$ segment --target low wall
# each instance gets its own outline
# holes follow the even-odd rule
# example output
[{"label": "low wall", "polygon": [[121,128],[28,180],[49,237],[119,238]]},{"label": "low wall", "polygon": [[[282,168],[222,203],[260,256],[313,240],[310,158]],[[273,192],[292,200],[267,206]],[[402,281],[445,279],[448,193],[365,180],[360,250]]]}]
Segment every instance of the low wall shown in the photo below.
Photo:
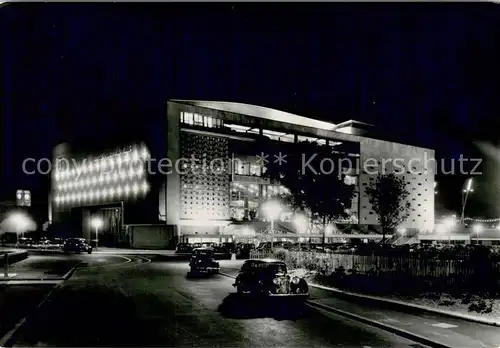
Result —
[{"label": "low wall", "polygon": [[[9,264],[11,264],[24,260],[28,258],[28,252],[26,251],[9,251],[11,252],[7,252],[8,256],[8,260]],[[3,253],[1,254],[0,255],[0,266],[4,267],[5,254]]]},{"label": "low wall", "polygon": [[132,248],[143,249],[165,249],[172,248],[172,244],[174,243],[174,236],[171,228],[167,227],[167,225],[127,225],[127,233],[130,237],[130,243]]}]

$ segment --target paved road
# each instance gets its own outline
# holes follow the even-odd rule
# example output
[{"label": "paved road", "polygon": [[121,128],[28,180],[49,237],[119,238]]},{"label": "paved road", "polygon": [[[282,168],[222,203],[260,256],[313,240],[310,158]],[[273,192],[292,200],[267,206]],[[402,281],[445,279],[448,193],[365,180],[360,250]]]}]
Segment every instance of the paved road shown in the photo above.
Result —
[{"label": "paved road", "polygon": [[[76,266],[84,268],[91,267],[97,270],[108,267],[121,267],[121,265],[130,264],[134,261],[124,256],[75,254],[68,255],[51,253],[35,252],[30,252],[29,258],[12,265],[9,273],[15,273],[14,281],[10,280],[0,279],[0,338],[13,328],[17,322],[29,314],[31,314],[36,307],[50,292],[54,288],[54,284],[53,280],[61,280],[70,270]],[[10,285],[13,283],[17,285]]]},{"label": "paved road", "polygon": [[[461,348],[479,347],[484,348],[496,348],[500,347],[500,329],[494,326],[475,323],[438,314],[421,312],[410,313],[392,309],[385,305],[376,305],[372,302],[366,303],[359,301],[348,300],[334,296],[328,291],[316,288],[310,290],[311,296],[311,300],[316,303],[337,309],[350,314],[356,315],[394,327],[424,337],[428,338],[435,342],[438,342],[450,347]],[[241,266],[242,261],[225,261],[222,265],[224,272],[229,275],[235,276]]]},{"label": "paved road", "polygon": [[209,278],[186,278],[187,262],[167,261],[165,257],[143,256],[127,256],[132,260],[126,264],[88,267],[77,271],[70,280],[52,294],[49,298],[26,322],[17,332],[9,343],[17,347],[26,346],[104,346],[145,347],[150,346],[201,347],[266,347],[275,346],[298,347],[422,347],[410,341],[377,329],[331,314],[311,309],[300,315],[284,312],[262,303],[243,302],[233,294],[232,279],[220,275]]},{"label": "paved road", "polygon": [[60,252],[29,251],[29,257],[10,266],[9,273],[13,273],[17,275],[12,279],[35,280],[51,280],[60,279],[72,269],[78,265],[80,267],[91,267],[98,266],[104,263],[109,264],[119,264],[128,260],[121,255],[77,254],[72,254],[66,255]]}]

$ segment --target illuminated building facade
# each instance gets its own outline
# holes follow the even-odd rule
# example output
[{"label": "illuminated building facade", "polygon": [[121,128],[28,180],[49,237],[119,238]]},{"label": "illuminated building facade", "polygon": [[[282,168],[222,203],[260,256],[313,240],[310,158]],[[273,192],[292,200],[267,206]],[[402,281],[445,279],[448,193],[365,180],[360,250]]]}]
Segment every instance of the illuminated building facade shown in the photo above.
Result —
[{"label": "illuminated building facade", "polygon": [[[411,212],[402,227],[418,231],[427,231],[433,229],[434,215],[434,150],[384,141],[370,136],[371,125],[351,120],[337,125],[263,107],[238,103],[183,100],[168,101],[167,114],[167,156],[172,163],[183,162],[179,169],[167,175],[164,191],[160,196],[160,213],[167,223],[183,241],[198,242],[218,242],[255,237],[255,230],[265,230],[268,225],[262,223],[259,208],[262,203],[274,195],[286,192],[286,188],[273,184],[264,178],[255,145],[263,138],[279,142],[293,142],[312,141],[329,146],[355,160],[356,166],[346,178],[346,183],[356,185],[357,193],[348,209],[352,218],[338,223],[356,225],[366,232],[379,224],[363,189],[376,177],[377,169],[395,170],[395,159],[403,168],[403,174],[410,194]],[[295,232],[291,214],[285,209],[280,219],[278,230],[284,235]],[[204,171],[202,163],[211,163],[217,159],[220,169]],[[184,160],[193,157],[202,160],[194,165]]]},{"label": "illuminated building facade", "polygon": [[[342,233],[342,237],[371,238],[377,234],[377,218],[364,191],[382,167],[391,171],[391,160],[403,165],[403,176],[407,185],[411,210],[407,220],[399,227],[420,232],[434,229],[434,150],[381,140],[374,136],[370,125],[355,121],[333,124],[263,107],[238,103],[179,100],[169,100],[167,104],[166,124],[155,128],[162,134],[143,134],[134,142],[120,142],[111,150],[73,150],[70,144],[62,144],[54,149],[54,163],[63,158],[87,159],[84,166],[70,163],[70,168],[57,167],[52,173],[51,212],[53,222],[73,221],[85,237],[92,238],[86,222],[92,215],[101,214],[107,222],[109,238],[120,241],[132,239],[126,232],[129,225],[140,225],[144,239],[160,245],[162,238],[175,237],[177,241],[201,242],[251,241],[267,233],[270,225],[261,212],[260,206],[271,197],[287,192],[286,188],[271,182],[263,176],[265,168],[260,165],[257,150],[262,139],[278,143],[298,143],[307,141],[329,146],[348,157],[355,163],[346,179],[346,184],[356,185],[356,194],[347,210],[351,217],[336,224],[351,227],[347,233],[337,228],[328,229],[333,234]],[[285,208],[275,225],[275,238],[288,237],[296,232],[291,211]],[[153,147],[147,141],[162,138],[164,142]],[[311,238],[321,237],[319,231],[307,231]],[[154,226],[154,232],[146,232],[146,226]]]},{"label": "illuminated building facade", "polygon": [[154,181],[148,170],[148,165],[151,154],[146,144],[142,143],[134,143],[92,154],[72,151],[70,144],[60,144],[54,149],[53,158],[54,167],[52,172],[51,201],[49,212],[51,223],[59,228],[65,235],[74,236],[79,236],[92,240],[96,239],[89,223],[92,218],[98,216],[103,222],[103,227],[99,237],[100,245],[130,245],[131,241],[126,229],[127,225],[152,225],[158,221],[158,188],[154,188]]}]

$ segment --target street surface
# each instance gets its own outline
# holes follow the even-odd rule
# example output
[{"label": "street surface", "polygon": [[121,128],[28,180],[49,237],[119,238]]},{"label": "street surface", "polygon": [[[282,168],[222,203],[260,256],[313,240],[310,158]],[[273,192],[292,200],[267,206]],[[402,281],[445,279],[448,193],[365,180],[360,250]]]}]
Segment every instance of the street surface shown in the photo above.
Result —
[{"label": "street surface", "polygon": [[[311,287],[310,291],[311,297],[311,301],[319,304],[328,306],[347,313],[356,315],[413,333],[454,348],[487,347],[497,348],[500,347],[500,328],[493,326],[480,324],[460,319],[455,319],[448,316],[430,313],[418,313],[412,314],[399,311],[388,308],[382,304],[378,306],[371,304],[365,304],[360,301],[349,301],[331,295],[329,291]],[[232,276],[235,276],[241,266],[242,261],[228,261],[220,271]]]},{"label": "street surface", "polygon": [[74,257],[87,263],[59,288],[55,290],[38,310],[32,309],[27,320],[4,346],[27,346],[118,346],[233,347],[261,347],[266,346],[309,347],[423,347],[408,340],[378,329],[323,311],[308,308],[301,315],[282,308],[274,308],[268,304],[244,302],[234,294],[233,279],[220,275],[209,278],[187,278],[188,265],[186,261],[170,260],[168,256],[122,255],[128,259],[116,260],[116,256],[99,254],[60,256],[63,263]]}]

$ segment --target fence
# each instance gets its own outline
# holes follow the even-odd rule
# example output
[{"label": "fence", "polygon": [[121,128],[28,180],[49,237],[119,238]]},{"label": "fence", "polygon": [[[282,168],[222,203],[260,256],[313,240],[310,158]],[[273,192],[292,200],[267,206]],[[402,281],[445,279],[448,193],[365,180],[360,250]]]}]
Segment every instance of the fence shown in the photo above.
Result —
[{"label": "fence", "polygon": [[304,252],[284,251],[268,252],[254,251],[250,253],[250,258],[257,259],[269,258],[278,259],[287,263],[287,266],[292,269],[297,268],[304,268],[312,270],[320,270],[327,274],[332,273],[340,267],[344,268],[346,271],[353,270],[360,274],[377,273],[403,273],[408,276],[425,277],[430,277],[469,276],[478,272],[478,268],[490,272],[494,272],[500,275],[500,262],[491,260],[483,260],[479,262],[474,262],[466,260],[448,259],[432,259],[407,256],[392,257],[372,255],[368,256],[349,254],[332,254],[308,252]]}]

